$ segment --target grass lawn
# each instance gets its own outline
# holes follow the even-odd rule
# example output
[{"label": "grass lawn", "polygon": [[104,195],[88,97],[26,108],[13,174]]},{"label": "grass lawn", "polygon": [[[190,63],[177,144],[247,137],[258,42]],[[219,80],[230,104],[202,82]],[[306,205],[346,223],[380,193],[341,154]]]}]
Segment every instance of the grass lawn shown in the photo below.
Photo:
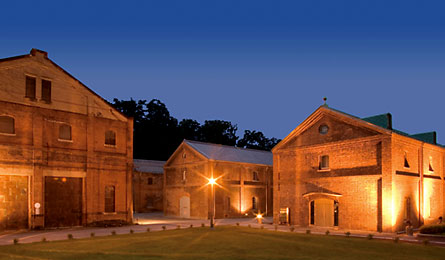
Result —
[{"label": "grass lawn", "polygon": [[216,227],[213,231],[208,228],[194,228],[111,236],[50,242],[44,242],[4,246],[0,246],[0,259],[144,259],[284,259],[404,259],[445,259],[445,248],[430,246],[396,243],[389,241],[369,240],[365,239],[277,232],[243,227]]}]

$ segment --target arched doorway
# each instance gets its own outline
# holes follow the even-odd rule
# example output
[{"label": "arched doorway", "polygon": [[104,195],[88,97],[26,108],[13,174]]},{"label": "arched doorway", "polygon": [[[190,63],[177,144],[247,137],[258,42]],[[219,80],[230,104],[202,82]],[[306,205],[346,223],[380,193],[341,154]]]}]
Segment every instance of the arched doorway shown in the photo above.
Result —
[{"label": "arched doorway", "polygon": [[338,226],[338,215],[339,211],[338,206],[338,202],[332,199],[326,198],[318,198],[310,201],[310,224],[316,226],[325,227],[329,227]]},{"label": "arched doorway", "polygon": [[183,218],[190,218],[190,198],[187,196],[182,196],[180,199],[180,217]]}]

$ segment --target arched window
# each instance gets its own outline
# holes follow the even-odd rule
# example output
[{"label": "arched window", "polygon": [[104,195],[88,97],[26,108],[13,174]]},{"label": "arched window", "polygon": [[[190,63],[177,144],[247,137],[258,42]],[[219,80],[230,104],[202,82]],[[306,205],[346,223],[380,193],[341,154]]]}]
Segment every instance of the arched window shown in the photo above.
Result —
[{"label": "arched window", "polygon": [[62,140],[72,140],[71,130],[71,126],[67,124],[61,124],[59,127],[59,139]]},{"label": "arched window", "polygon": [[15,134],[15,121],[13,117],[7,116],[0,116],[0,133],[11,134]]},{"label": "arched window", "polygon": [[252,209],[255,210],[257,209],[257,201],[256,197],[252,197]]},{"label": "arched window", "polygon": [[105,144],[108,145],[115,146],[116,144],[116,135],[114,131],[109,130],[105,132]]},{"label": "arched window", "polygon": [[258,172],[254,171],[253,174],[252,178],[254,182],[255,181],[259,181],[259,179]]}]

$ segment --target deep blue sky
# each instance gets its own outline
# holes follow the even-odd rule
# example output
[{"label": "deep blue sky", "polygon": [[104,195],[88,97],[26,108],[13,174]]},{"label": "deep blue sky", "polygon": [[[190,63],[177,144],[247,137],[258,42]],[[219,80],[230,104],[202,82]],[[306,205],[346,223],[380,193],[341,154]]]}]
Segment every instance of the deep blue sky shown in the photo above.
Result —
[{"label": "deep blue sky", "polygon": [[300,1],[228,1],[173,1],[163,0],[138,2],[60,1],[53,2],[21,1],[2,2],[0,20],[0,58],[28,53],[32,47],[48,51],[49,57],[106,99],[159,99],[165,103],[173,116],[179,119],[192,118],[202,122],[206,119],[224,119],[237,124],[240,130],[251,129],[263,131],[269,137],[283,138],[321,104],[325,95],[330,106],[360,117],[389,112],[393,114],[393,127],[409,133],[437,130],[440,143],[445,142],[445,1],[375,1],[310,0]]}]

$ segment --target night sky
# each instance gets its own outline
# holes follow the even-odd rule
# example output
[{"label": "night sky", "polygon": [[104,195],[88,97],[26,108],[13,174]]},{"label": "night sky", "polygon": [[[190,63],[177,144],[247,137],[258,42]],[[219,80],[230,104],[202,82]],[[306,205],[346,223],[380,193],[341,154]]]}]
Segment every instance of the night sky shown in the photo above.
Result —
[{"label": "night sky", "polygon": [[32,1],[3,1],[0,6],[0,58],[29,53],[31,47],[48,51],[50,58],[107,100],[118,99],[159,99],[165,103],[174,117],[196,119],[202,123],[207,119],[219,119],[231,121],[239,127],[238,136],[245,129],[259,130],[269,137],[283,138],[323,103],[322,98],[326,96],[331,107],[361,117],[389,112],[393,114],[393,127],[412,134],[436,129],[440,143],[445,143],[445,1],[375,1],[312,0],[308,1],[229,1],[173,1],[164,0],[136,2],[62,1],[36,3]]}]

